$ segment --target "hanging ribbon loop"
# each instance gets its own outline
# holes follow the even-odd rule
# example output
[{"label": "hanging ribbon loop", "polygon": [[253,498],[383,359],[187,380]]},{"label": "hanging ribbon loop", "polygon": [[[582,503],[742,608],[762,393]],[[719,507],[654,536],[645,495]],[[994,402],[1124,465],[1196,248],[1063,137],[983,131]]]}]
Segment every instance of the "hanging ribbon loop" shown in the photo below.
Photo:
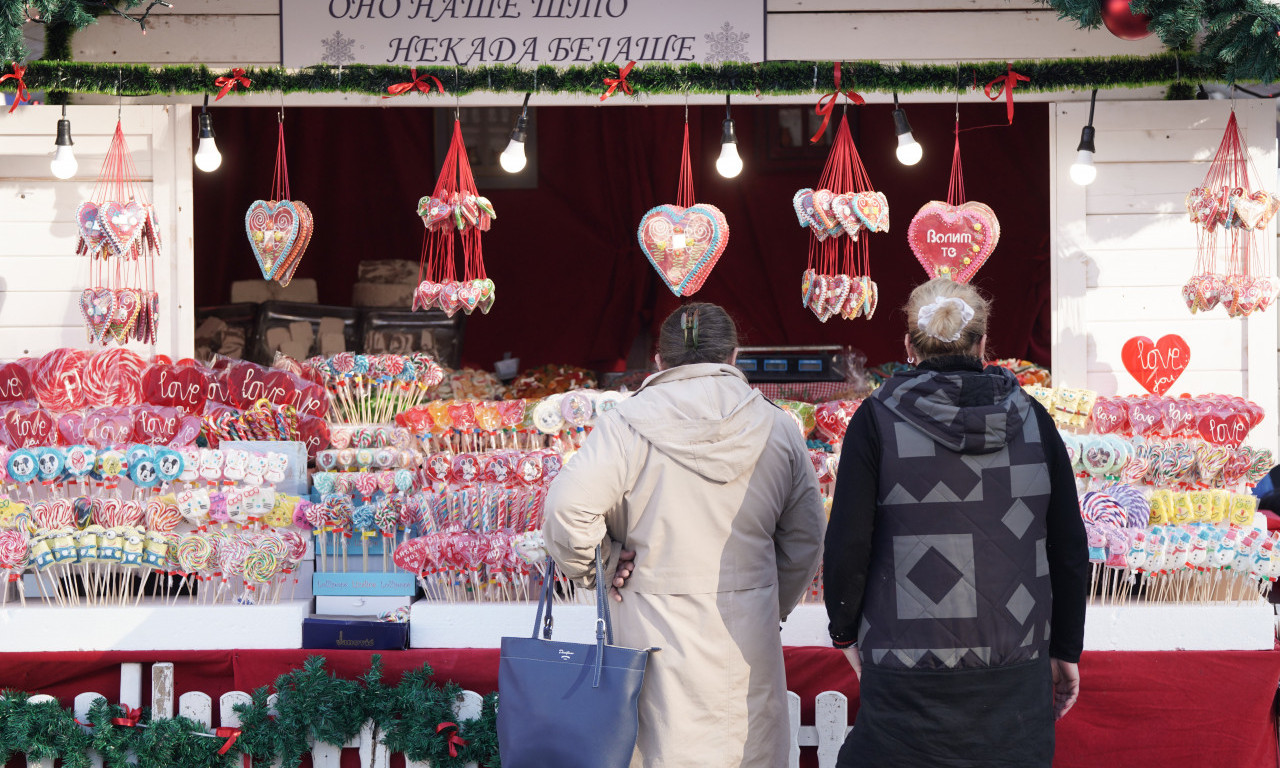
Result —
[{"label": "hanging ribbon loop", "polygon": [[455,723],[451,722],[442,722],[437,727],[437,735],[448,731],[447,741],[450,757],[458,757],[458,747],[468,745],[467,741],[458,735],[459,726]]},{"label": "hanging ribbon loop", "polygon": [[216,754],[224,755],[233,747],[240,735],[242,735],[242,730],[238,728],[224,727],[220,727],[215,730],[215,737],[226,739]]},{"label": "hanging ribbon loop", "polygon": [[608,98],[620,87],[625,94],[632,95],[633,91],[627,79],[636,63],[635,61],[629,61],[625,67],[620,67],[618,78],[604,78],[603,82],[608,87],[606,91],[600,98],[602,102]]},{"label": "hanging ribbon loop", "polygon": [[445,91],[439,79],[428,73],[419,76],[414,68],[410,69],[411,81],[399,83],[387,87],[388,95],[383,96],[384,99],[403,94],[416,89],[425,94],[430,94],[433,85],[443,95]]},{"label": "hanging ribbon loop", "polygon": [[0,77],[0,82],[14,78],[17,82],[17,91],[12,105],[8,112],[12,113],[20,103],[30,103],[31,97],[27,90],[24,78],[26,70],[26,66],[15,62],[13,65],[13,72]]},{"label": "hanging ribbon loop", "polygon": [[[820,98],[815,107],[815,114],[821,115],[823,119],[820,127],[810,140],[811,143],[817,143],[826,131],[834,108],[841,94],[841,62],[835,62],[833,71],[834,91],[826,94]],[[865,99],[853,90],[849,90],[843,94],[855,104],[860,105],[865,104]]]},{"label": "hanging ribbon loop", "polygon": [[1011,65],[1007,64],[1007,73],[996,77],[985,85],[984,92],[987,98],[993,101],[998,100],[1004,94],[1007,104],[1007,121],[1011,126],[1014,114],[1013,92],[1020,82],[1030,82],[1030,78],[1012,70]]},{"label": "hanging ribbon loop", "polygon": [[141,710],[138,708],[131,708],[123,707],[125,714],[123,717],[118,717],[111,720],[112,724],[127,727],[136,727],[141,717]]},{"label": "hanging ribbon loop", "polygon": [[252,83],[250,79],[247,78],[245,69],[241,68],[233,68],[230,77],[218,77],[215,81],[215,86],[221,88],[214,101],[219,100],[229,93],[236,85],[241,85],[247,89],[251,87]]}]

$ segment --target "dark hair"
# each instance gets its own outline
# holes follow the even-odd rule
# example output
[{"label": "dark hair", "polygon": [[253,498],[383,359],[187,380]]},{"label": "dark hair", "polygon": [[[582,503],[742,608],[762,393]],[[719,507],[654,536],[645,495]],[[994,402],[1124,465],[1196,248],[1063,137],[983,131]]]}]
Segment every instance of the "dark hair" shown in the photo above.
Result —
[{"label": "dark hair", "polygon": [[[922,359],[943,355],[968,354],[986,333],[990,302],[971,284],[955,282],[947,278],[936,278],[916,287],[912,292],[904,309],[907,321],[907,328],[911,343]],[[927,323],[921,324],[920,311],[927,306],[930,310]],[[966,320],[965,312],[972,312]]]},{"label": "dark hair", "polygon": [[658,351],[664,367],[673,367],[697,363],[728,363],[739,343],[735,323],[722,307],[708,303],[690,303],[676,310],[663,321],[659,334]]}]

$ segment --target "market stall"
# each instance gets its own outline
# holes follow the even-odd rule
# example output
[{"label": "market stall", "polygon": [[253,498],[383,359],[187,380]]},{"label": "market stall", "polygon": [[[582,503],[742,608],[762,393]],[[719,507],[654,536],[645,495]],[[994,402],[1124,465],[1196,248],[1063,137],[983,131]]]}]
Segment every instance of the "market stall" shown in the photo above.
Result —
[{"label": "market stall", "polygon": [[[499,637],[529,632],[545,555],[541,532],[547,488],[605,414],[645,380],[660,318],[695,295],[734,311],[751,346],[738,360],[750,382],[792,416],[829,500],[849,419],[875,387],[902,366],[900,306],[911,286],[929,276],[974,282],[995,298],[991,348],[1054,418],[1075,466],[1093,571],[1080,704],[1058,727],[1058,764],[1260,765],[1278,759],[1271,709],[1280,672],[1270,591],[1280,572],[1280,534],[1268,532],[1250,490],[1276,464],[1276,370],[1275,107],[1269,100],[1123,101],[1053,97],[1132,74],[1118,59],[1067,70],[1036,60],[962,65],[771,61],[758,67],[709,60],[684,69],[606,60],[583,67],[364,67],[344,58],[302,70],[176,67],[155,83],[148,68],[34,64],[24,75],[44,89],[72,76],[79,92],[161,98],[170,91],[219,94],[206,112],[182,103],[72,106],[80,169],[55,182],[24,152],[64,115],[56,106],[18,105],[0,127],[0,228],[0,439],[0,687],[51,695],[90,723],[12,748],[38,759],[71,747],[155,756],[163,732],[206,761],[220,745],[260,761],[316,747],[315,763],[487,759]],[[858,685],[827,639],[821,573],[783,631],[798,761],[825,767],[857,708]],[[257,686],[300,692],[314,684],[336,696],[374,688],[396,715],[367,728],[379,697],[335,723],[301,700],[277,710],[313,729],[314,740],[288,741]],[[578,588],[556,583],[558,637],[589,638],[595,615]],[[1158,53],[1142,62],[1148,87],[1213,74],[1210,65]],[[299,93],[343,89],[397,109],[326,107]],[[0,702],[0,725],[38,716],[67,727],[63,709]],[[1207,745],[1196,729],[1113,729],[1115,721],[1176,722],[1192,713],[1219,738]],[[277,681],[321,653],[340,682],[311,670]],[[369,675],[370,649],[384,650],[386,685]],[[411,712],[405,693],[424,693],[441,711]],[[192,173],[211,161],[212,123],[222,155],[219,173]],[[476,694],[452,709],[445,679]],[[497,151],[527,142],[528,167]],[[796,21],[769,7],[770,31]],[[433,731],[387,726],[417,717]],[[400,677],[428,663],[435,676]]]}]

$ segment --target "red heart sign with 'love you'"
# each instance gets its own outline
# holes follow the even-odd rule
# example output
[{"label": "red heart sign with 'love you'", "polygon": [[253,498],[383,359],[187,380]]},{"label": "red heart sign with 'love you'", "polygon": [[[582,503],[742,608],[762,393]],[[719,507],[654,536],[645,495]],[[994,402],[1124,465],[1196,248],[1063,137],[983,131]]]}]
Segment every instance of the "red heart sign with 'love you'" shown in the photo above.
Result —
[{"label": "red heart sign with 'love you'", "polygon": [[205,374],[201,369],[168,365],[153,365],[142,376],[142,385],[144,396],[147,402],[153,405],[179,407],[190,413],[198,414],[202,413],[207,397],[207,382]]},{"label": "red heart sign with 'love you'", "polygon": [[957,206],[940,201],[930,201],[921,207],[908,225],[908,243],[919,262],[931,278],[946,277],[958,282],[967,283],[993,252],[999,240],[1000,226],[994,211],[983,203],[970,201]]},{"label": "red heart sign with 'love you'", "polygon": [[1197,429],[1201,437],[1213,444],[1237,447],[1242,443],[1250,430],[1249,419],[1242,414],[1232,413],[1225,415],[1221,413],[1210,413],[1201,417],[1197,425]]},{"label": "red heart sign with 'love you'", "polygon": [[1168,334],[1156,341],[1144,336],[1132,338],[1125,342],[1121,352],[1122,361],[1125,368],[1143,388],[1155,395],[1162,395],[1170,389],[1189,364],[1190,356],[1189,346],[1183,338],[1175,334]]},{"label": "red heart sign with 'love you'", "polygon": [[55,420],[49,412],[41,408],[17,406],[8,411],[4,420],[9,439],[10,446],[14,448],[25,448],[52,445],[55,428]]}]

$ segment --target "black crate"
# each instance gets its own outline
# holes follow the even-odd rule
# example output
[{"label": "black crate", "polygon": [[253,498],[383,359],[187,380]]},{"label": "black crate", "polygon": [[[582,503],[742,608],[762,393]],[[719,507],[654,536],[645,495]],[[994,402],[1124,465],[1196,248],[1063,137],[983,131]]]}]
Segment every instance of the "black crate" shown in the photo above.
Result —
[{"label": "black crate", "polygon": [[431,355],[439,364],[453,368],[459,367],[466,315],[460,312],[450,318],[441,310],[420,311],[368,308],[361,311],[359,334],[363,352],[367,354],[422,352]]}]

